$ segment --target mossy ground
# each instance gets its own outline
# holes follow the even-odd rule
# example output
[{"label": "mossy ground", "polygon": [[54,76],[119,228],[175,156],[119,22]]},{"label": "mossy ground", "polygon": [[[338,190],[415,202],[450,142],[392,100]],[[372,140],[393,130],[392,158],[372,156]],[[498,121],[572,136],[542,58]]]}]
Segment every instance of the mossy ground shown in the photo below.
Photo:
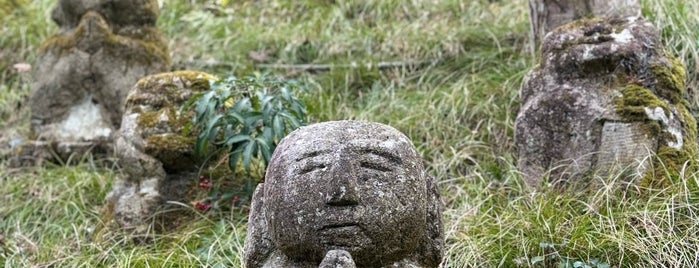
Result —
[{"label": "mossy ground", "polygon": [[[445,204],[446,255],[443,267],[553,267],[562,260],[575,260],[591,264],[594,258],[618,267],[696,267],[696,237],[699,195],[687,186],[697,181],[697,174],[685,173],[660,194],[648,194],[642,189],[625,183],[615,176],[595,178],[601,187],[592,191],[570,192],[548,189],[538,192],[528,191],[514,165],[513,122],[518,106],[518,89],[523,75],[535,64],[528,50],[527,2],[523,0],[431,1],[366,0],[336,1],[307,0],[228,1],[228,6],[176,0],[164,1],[158,26],[167,35],[176,68],[201,70],[221,75],[263,71],[300,80],[310,85],[305,97],[313,122],[340,119],[368,120],[390,124],[412,138],[431,176],[438,177]],[[150,245],[136,245],[118,236],[94,237],[93,227],[98,225],[103,199],[120,170],[110,167],[96,167],[88,160],[78,167],[53,166],[18,169],[0,168],[0,262],[6,267],[240,267],[246,222],[245,207],[236,207],[233,212],[202,212],[192,209],[198,216],[175,232],[157,235]],[[9,63],[34,61],[38,45],[57,29],[45,15],[54,1],[37,0],[1,19],[0,51],[11,50]],[[660,27],[669,46],[690,68],[696,58],[697,23],[697,1],[644,0],[644,12]],[[27,86],[16,70],[1,69],[0,98],[3,112],[14,110]],[[331,70],[310,72],[276,68],[270,64],[301,64],[332,64]],[[352,68],[352,62],[360,64],[396,61],[407,63],[397,68]]]}]

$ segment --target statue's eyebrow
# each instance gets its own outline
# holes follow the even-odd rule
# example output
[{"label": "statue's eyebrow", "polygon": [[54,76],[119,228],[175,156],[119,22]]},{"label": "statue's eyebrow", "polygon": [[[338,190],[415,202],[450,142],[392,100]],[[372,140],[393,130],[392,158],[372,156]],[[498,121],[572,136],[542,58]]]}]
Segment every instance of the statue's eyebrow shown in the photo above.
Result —
[{"label": "statue's eyebrow", "polygon": [[378,146],[365,145],[361,145],[356,147],[355,146],[355,150],[362,153],[366,153],[376,155],[384,158],[395,164],[400,165],[402,164],[402,160],[400,156],[394,152],[390,151],[385,148]]},{"label": "statue's eyebrow", "polygon": [[300,161],[309,158],[315,157],[321,155],[327,154],[331,152],[331,150],[329,149],[321,149],[319,150],[314,150],[302,153],[301,156],[298,157],[294,160],[296,161]]}]

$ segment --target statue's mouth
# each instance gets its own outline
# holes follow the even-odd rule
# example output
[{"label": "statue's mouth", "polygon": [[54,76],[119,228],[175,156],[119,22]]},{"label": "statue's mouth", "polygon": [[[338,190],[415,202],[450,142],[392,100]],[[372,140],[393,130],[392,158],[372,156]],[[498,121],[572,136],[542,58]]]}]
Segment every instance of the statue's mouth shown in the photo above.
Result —
[{"label": "statue's mouth", "polygon": [[366,235],[363,229],[356,223],[344,223],[340,224],[330,224],[322,227],[319,233],[321,238],[323,236],[323,244],[330,248],[341,249],[345,249],[349,251],[355,251],[357,248],[367,244],[371,241]]},{"label": "statue's mouth", "polygon": [[334,229],[343,228],[350,228],[354,227],[359,228],[359,223],[349,222],[347,223],[331,224],[325,225],[320,229],[323,230]]}]

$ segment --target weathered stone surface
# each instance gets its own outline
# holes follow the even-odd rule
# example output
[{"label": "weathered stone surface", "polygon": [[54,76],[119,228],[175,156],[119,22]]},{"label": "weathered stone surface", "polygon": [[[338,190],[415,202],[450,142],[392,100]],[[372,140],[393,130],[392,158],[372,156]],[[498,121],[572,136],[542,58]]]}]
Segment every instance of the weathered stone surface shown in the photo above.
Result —
[{"label": "weathered stone surface", "polygon": [[636,17],[641,15],[641,6],[639,0],[529,0],[530,25],[533,36],[537,42],[543,39],[545,34],[559,26],[575,20],[592,17],[611,18],[617,18]]},{"label": "weathered stone surface", "polygon": [[[696,152],[696,123],[686,108],[685,93],[685,72],[682,64],[663,49],[658,33],[650,23],[641,19],[594,19],[577,21],[561,26],[547,35],[542,46],[542,62],[526,76],[521,89],[522,106],[515,121],[515,141],[519,152],[518,166],[529,184],[537,187],[548,173],[550,182],[577,182],[582,178],[595,172],[609,173],[629,167],[632,174],[645,176],[641,183],[662,184],[665,179],[659,169],[664,165],[673,173]],[[656,176],[647,175],[654,172]]]},{"label": "weathered stone surface", "polygon": [[[115,143],[115,153],[124,174],[114,185],[107,197],[105,208],[106,221],[113,221],[123,229],[141,234],[149,230],[152,217],[164,206],[166,201],[183,201],[186,191],[195,180],[200,160],[195,158],[193,150],[196,133],[181,134],[185,125],[194,115],[190,112],[182,114],[179,109],[195,93],[209,89],[209,80],[216,78],[206,73],[188,71],[151,75],[140,80],[127,98],[125,111]],[[160,217],[168,217],[169,221],[176,216],[158,213]]]},{"label": "weathered stone surface", "polygon": [[282,140],[276,149],[268,166],[265,182],[258,185],[254,195],[245,248],[246,267],[315,267],[341,263],[342,267],[381,267],[437,267],[441,261],[444,246],[439,193],[436,181],[425,174],[421,161],[410,140],[394,128],[376,123],[349,121],[337,121],[316,124],[298,129]]},{"label": "weathered stone surface", "polygon": [[32,84],[30,100],[32,130],[40,140],[65,141],[69,142],[111,140],[112,135],[121,123],[124,101],[129,90],[138,79],[149,74],[166,71],[169,67],[170,61],[166,43],[155,27],[157,15],[157,1],[128,0],[124,1],[96,0],[60,0],[53,11],[52,17],[60,27],[59,33],[48,38],[40,48],[35,70],[35,80]]}]

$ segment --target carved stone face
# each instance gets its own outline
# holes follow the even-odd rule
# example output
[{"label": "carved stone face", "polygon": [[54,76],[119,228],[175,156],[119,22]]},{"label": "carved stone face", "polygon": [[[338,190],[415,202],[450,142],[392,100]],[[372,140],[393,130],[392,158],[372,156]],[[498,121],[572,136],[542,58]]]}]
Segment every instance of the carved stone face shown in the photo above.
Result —
[{"label": "carved stone face", "polygon": [[404,258],[416,249],[425,232],[427,197],[426,182],[422,165],[410,141],[397,130],[381,124],[361,122],[342,121],[317,124],[297,130],[281,142],[277,148],[268,168],[265,185],[265,212],[271,238],[279,250],[292,259],[319,263],[327,251],[337,249],[347,250],[351,254],[358,266],[377,266],[394,262]]}]

